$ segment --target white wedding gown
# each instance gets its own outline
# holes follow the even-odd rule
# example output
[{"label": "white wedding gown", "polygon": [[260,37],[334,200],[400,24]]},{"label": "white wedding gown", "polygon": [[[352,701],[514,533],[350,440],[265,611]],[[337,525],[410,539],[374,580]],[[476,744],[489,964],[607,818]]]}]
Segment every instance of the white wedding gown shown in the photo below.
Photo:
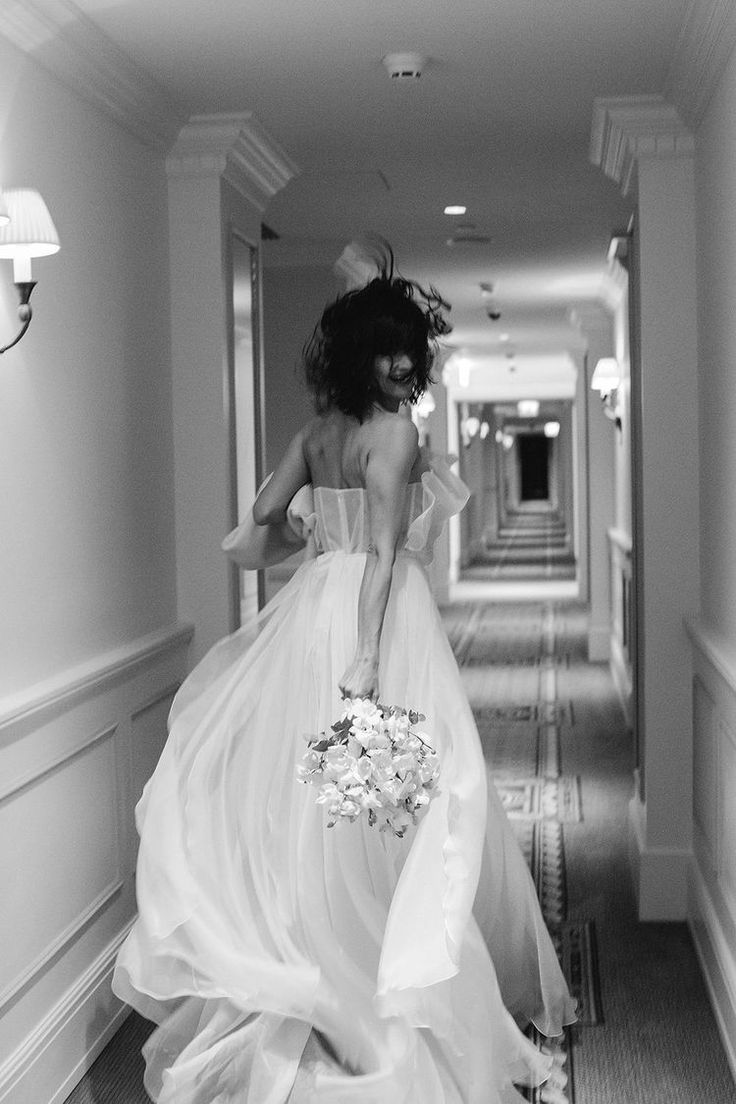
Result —
[{"label": "white wedding gown", "polygon": [[303,488],[292,504],[292,515],[309,536],[312,555],[252,625],[217,644],[185,682],[172,707],[169,741],[136,811],[141,840],[137,874],[139,917],[119,955],[113,986],[117,994],[159,1025],[145,1047],[147,1091],[160,1104],[512,1104],[522,1099],[512,1084],[544,1081],[551,1062],[528,1041],[516,1024],[532,1020],[544,1035],[556,1035],[576,1017],[524,861],[487,776],[475,724],[424,572],[433,544],[449,516],[463,507],[466,488],[441,464],[408,490],[404,545],[397,558],[380,645],[381,701],[421,710],[441,763],[440,791],[421,823],[400,839],[370,827],[364,818],[330,827],[313,788],[296,782],[295,770],[309,736],[328,729],[342,708],[337,684],[355,650],[358,595],[368,543],[365,491]]}]

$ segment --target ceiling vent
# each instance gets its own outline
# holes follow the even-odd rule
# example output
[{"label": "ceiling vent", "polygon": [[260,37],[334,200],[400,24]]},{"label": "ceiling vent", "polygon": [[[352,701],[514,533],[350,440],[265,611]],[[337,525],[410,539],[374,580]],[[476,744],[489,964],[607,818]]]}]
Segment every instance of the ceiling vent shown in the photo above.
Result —
[{"label": "ceiling vent", "polygon": [[482,245],[489,244],[491,240],[489,236],[483,234],[470,231],[461,231],[456,233],[446,241],[447,247],[452,247],[462,245]]},{"label": "ceiling vent", "polygon": [[428,59],[420,54],[409,52],[399,52],[385,55],[382,60],[391,80],[403,82],[415,81],[421,78]]}]

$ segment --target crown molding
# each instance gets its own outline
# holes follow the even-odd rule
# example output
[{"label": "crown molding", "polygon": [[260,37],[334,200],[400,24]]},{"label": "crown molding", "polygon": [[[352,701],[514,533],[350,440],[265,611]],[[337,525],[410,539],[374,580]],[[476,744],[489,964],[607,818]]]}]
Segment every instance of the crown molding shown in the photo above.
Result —
[{"label": "crown molding", "polygon": [[169,147],[181,125],[183,113],[167,96],[161,87],[108,38],[71,0],[0,0],[0,33],[17,48],[83,98],[104,112],[146,145],[163,151]]},{"label": "crown molding", "polygon": [[631,187],[637,161],[647,158],[660,159],[692,156],[694,152],[694,136],[679,116],[676,108],[670,104],[660,95],[645,95],[595,99],[590,148],[590,160],[608,176],[619,184],[623,195],[627,195]]},{"label": "crown molding", "polygon": [[358,242],[350,242],[344,249],[333,266],[334,273],[345,282],[345,290],[351,290],[363,286],[373,277],[377,275],[378,269],[375,258],[365,251]]},{"label": "crown molding", "polygon": [[241,194],[248,199],[262,212],[270,199],[299,172],[297,165],[267,133],[252,112],[193,116],[182,129],[166,161],[167,174],[172,177],[199,177],[218,176],[224,178]]},{"label": "crown molding", "polygon": [[665,85],[667,98],[676,104],[692,127],[696,128],[701,122],[736,44],[736,4],[731,0],[690,0],[680,31]]}]

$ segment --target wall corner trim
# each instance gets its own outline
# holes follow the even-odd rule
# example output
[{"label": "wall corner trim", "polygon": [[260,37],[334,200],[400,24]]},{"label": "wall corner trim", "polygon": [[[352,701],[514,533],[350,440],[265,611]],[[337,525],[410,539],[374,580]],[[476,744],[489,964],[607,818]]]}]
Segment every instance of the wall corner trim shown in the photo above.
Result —
[{"label": "wall corner trim", "polygon": [[666,97],[678,105],[684,116],[694,128],[701,122],[736,44],[736,6],[732,0],[700,0],[688,4],[665,84]]},{"label": "wall corner trim", "polygon": [[297,165],[266,131],[252,112],[194,115],[181,129],[177,139],[167,158],[166,166],[169,177],[190,177],[213,176],[223,177],[262,212],[265,208],[268,200],[285,186],[299,171]]},{"label": "wall corner trim", "polygon": [[597,98],[594,103],[589,160],[619,185],[624,196],[630,192],[637,162],[643,158],[658,159],[692,157],[694,153],[694,136],[682,120],[676,108],[670,104],[660,94]]},{"label": "wall corner trim", "polygon": [[681,921],[686,919],[688,906],[688,884],[693,862],[693,854],[690,848],[678,848],[652,845],[648,840],[647,807],[636,795],[629,804],[628,830],[630,867],[641,921]]},{"label": "wall corner trim", "polygon": [[23,0],[23,3],[4,4],[0,34],[72,90],[103,111],[145,144],[164,151],[170,146],[180,127],[185,112],[171,100],[148,72],[141,68],[103,33],[95,23],[70,0]]}]

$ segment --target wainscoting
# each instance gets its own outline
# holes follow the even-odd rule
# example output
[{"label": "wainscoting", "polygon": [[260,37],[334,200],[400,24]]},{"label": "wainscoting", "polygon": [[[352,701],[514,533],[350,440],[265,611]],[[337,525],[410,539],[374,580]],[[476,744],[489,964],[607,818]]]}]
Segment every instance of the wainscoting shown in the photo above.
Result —
[{"label": "wainscoting", "polygon": [[0,990],[0,1103],[7,1104],[60,1104],[127,1013],[110,991],[110,980],[115,955],[130,926],[135,912],[134,874],[137,845],[133,809],[163,747],[170,703],[185,674],[192,627],[177,625],[141,639],[0,704]]},{"label": "wainscoting", "polygon": [[687,626],[693,648],[693,712],[694,754],[693,771],[694,859],[692,866],[689,891],[689,920],[731,1067],[736,1076],[736,657],[731,656],[696,623]]}]

